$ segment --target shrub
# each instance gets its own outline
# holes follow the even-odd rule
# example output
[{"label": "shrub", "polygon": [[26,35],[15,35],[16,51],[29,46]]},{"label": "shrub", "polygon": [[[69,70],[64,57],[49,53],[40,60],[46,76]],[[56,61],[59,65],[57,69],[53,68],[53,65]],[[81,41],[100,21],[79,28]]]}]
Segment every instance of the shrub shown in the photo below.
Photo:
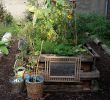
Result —
[{"label": "shrub", "polygon": [[[94,35],[101,39],[103,41],[108,45],[110,45],[110,41],[109,43],[110,39],[110,21],[108,19],[107,20],[105,16],[102,16],[94,14],[89,14],[83,15],[85,14],[79,14],[81,15],[77,15],[77,29],[80,37],[81,36],[82,37],[83,35],[84,32],[88,32],[92,35]],[[82,39],[84,38],[81,38],[81,40]]]},{"label": "shrub", "polygon": [[104,33],[106,33],[108,29],[107,25],[108,23],[108,19],[107,21],[106,17],[94,14],[85,14],[87,15],[80,14],[82,15],[78,15],[77,22],[77,24],[78,28],[77,26],[78,33],[89,32],[93,35],[96,35],[101,36],[102,34],[102,36],[106,34]]}]

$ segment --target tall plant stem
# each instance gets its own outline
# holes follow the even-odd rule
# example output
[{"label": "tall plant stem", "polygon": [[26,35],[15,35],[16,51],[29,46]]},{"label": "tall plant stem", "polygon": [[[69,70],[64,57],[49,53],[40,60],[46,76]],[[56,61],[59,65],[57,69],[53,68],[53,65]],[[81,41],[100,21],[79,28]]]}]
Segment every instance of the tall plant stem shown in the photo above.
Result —
[{"label": "tall plant stem", "polygon": [[38,74],[39,66],[39,62],[42,51],[43,44],[43,40],[41,43],[41,46],[40,53],[37,60],[36,72],[36,76]]}]

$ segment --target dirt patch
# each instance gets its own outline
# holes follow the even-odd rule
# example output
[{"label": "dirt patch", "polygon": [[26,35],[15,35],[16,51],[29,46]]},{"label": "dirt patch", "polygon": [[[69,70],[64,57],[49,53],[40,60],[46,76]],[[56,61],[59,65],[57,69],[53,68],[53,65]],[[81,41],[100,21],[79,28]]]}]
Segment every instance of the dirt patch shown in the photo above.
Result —
[{"label": "dirt patch", "polygon": [[[2,61],[0,64],[0,100],[17,100],[16,98],[19,96],[15,96],[16,94],[11,93],[11,85],[9,81],[10,78],[14,75],[13,71],[13,67],[15,60],[15,56],[18,51],[17,50],[17,42],[13,42],[13,43],[9,48],[9,53],[10,51],[9,55],[5,56],[3,56]],[[21,99],[17,99],[19,100]]]},{"label": "dirt patch", "polygon": [[[90,43],[90,44],[97,53],[101,56],[99,60],[96,61],[96,66],[100,72],[100,79],[98,80],[99,82],[100,90],[98,92],[92,93],[64,93],[66,92],[58,93],[57,92],[51,93],[46,93],[44,94],[45,100],[110,100],[110,57],[106,54],[104,52],[101,48],[101,47],[94,44],[95,43]],[[0,64],[0,100],[27,100],[26,97],[26,91],[23,92],[19,94],[15,94],[11,93],[11,84],[9,82],[10,77],[14,76],[13,75],[13,66],[15,59],[15,55],[17,52],[17,44],[15,41],[15,44],[14,42],[10,48],[10,54],[8,56],[4,56],[1,63]]]}]

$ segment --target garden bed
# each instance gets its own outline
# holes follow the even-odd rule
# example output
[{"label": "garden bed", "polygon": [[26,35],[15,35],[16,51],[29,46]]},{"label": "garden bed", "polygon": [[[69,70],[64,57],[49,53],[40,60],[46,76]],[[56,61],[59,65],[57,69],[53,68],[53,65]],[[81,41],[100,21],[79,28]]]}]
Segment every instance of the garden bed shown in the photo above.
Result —
[{"label": "garden bed", "polygon": [[[99,60],[96,61],[96,66],[100,72],[100,76],[99,81],[100,91],[93,93],[74,93],[74,94],[69,92],[70,90],[68,91],[69,93],[63,91],[59,93],[60,92],[53,92],[55,93],[50,92],[44,93],[44,97],[46,97],[45,100],[57,100],[55,99],[59,100],[63,99],[64,100],[70,100],[68,99],[72,100],[76,99],[81,100],[94,100],[92,99],[99,100],[109,100],[110,87],[109,83],[110,79],[109,77],[110,71],[110,66],[109,68],[110,63],[110,59],[108,55],[106,54],[104,54],[104,52],[101,48],[100,46],[97,46],[93,43],[91,43],[91,45],[94,49],[101,56]],[[26,98],[26,92],[24,92],[20,94],[16,95],[18,94],[11,94],[10,92],[11,88],[10,90],[11,85],[9,85],[9,81],[8,81],[11,76],[12,76],[13,70],[13,65],[15,61],[15,55],[17,52],[17,43],[13,45],[12,45],[10,49],[10,54],[8,56],[4,56],[1,64],[0,65],[0,81],[1,79],[0,86],[1,86],[0,93],[0,99],[3,100],[25,100]],[[6,79],[8,80],[4,80],[4,78]],[[72,86],[68,87],[71,88],[71,87]],[[9,63],[10,61],[10,65]]]},{"label": "garden bed", "polygon": [[[99,43],[99,45],[92,43],[86,44],[84,49],[82,46],[87,42],[83,33],[82,32],[95,30],[91,34],[95,34],[94,32],[100,33],[104,23],[104,30],[106,30],[106,19],[100,18],[104,21],[97,20],[103,24],[98,24],[96,29],[93,27],[88,29],[91,24],[85,25],[85,20],[81,20],[83,24],[79,23],[80,21],[79,17],[77,22],[76,19],[75,10],[76,6],[76,2],[71,2],[71,4],[65,1],[57,1],[51,0],[53,1],[47,0],[45,7],[41,8],[43,7],[38,6],[38,8],[30,2],[30,6],[28,10],[34,15],[33,20],[31,19],[21,27],[25,27],[19,32],[22,34],[18,34],[20,39],[18,43],[15,40],[10,47],[9,45],[9,54],[1,56],[0,59],[0,100],[23,100],[28,99],[32,96],[39,97],[36,95],[40,95],[39,98],[42,98],[42,89],[44,93],[43,99],[48,100],[105,100],[109,100],[110,87],[109,83],[110,79],[110,60],[108,54],[105,54]],[[14,92],[11,90],[17,86],[13,87],[10,83],[10,78],[13,78],[14,76],[18,79],[23,79],[28,83],[32,83],[29,87],[31,88],[32,84],[36,83],[35,87],[37,86],[39,87],[38,83],[43,83],[38,90],[34,88],[32,89],[33,93],[29,90],[29,92],[27,88],[29,84],[21,91],[20,87],[20,93],[16,90],[18,92]],[[40,82],[40,78],[38,78],[38,75],[43,75],[44,77],[42,82]],[[95,16],[92,22],[100,17]],[[80,25],[82,27],[87,30],[80,29]],[[105,32],[102,32],[101,36],[103,36]],[[24,85],[24,81],[21,82],[23,83],[19,86]],[[7,25],[6,21],[2,22]],[[30,9],[34,7],[36,9]],[[75,29],[77,25],[78,29]],[[16,83],[19,83],[16,79]],[[44,89],[42,88],[44,83]],[[96,27],[94,24],[91,25]],[[17,52],[19,48],[19,53]],[[23,70],[18,68],[23,68]],[[31,15],[28,16],[32,17]],[[83,93],[88,92],[90,93]]]},{"label": "garden bed", "polygon": [[[40,57],[40,68],[42,72],[43,70],[43,74],[45,78],[45,82],[46,82],[44,91],[53,91],[51,92],[60,91],[66,91],[71,90],[69,89],[73,87],[74,88],[70,91],[80,91],[78,92],[85,91],[94,91],[98,90],[97,80],[100,76],[99,72],[95,66],[95,62],[100,56],[89,46],[90,47],[86,47],[88,54],[76,56],[74,57],[75,56],[68,57],[70,56],[61,56],[49,54],[42,54]],[[78,66],[78,62],[76,62],[77,64],[76,69],[74,72],[74,67],[76,66],[72,66],[75,64],[75,60],[77,61],[77,59],[80,58],[82,59],[79,59],[79,64]],[[65,88],[65,82],[67,82],[67,88]],[[77,73],[74,78],[74,76],[73,71],[74,73],[78,72]],[[70,85],[69,81],[70,82],[71,82],[75,85]],[[55,89],[55,87],[58,88],[60,89]],[[56,82],[58,83],[56,86]],[[60,85],[61,83],[62,81],[62,85]],[[44,65],[47,64],[49,65]],[[50,85],[50,89],[49,87]],[[71,63],[72,62],[74,63]]]}]

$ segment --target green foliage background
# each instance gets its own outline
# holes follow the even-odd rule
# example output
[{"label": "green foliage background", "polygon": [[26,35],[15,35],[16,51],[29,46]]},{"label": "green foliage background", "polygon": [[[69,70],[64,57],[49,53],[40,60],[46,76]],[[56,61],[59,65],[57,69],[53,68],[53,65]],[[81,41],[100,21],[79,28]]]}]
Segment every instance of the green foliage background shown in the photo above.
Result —
[{"label": "green foliage background", "polygon": [[[104,42],[110,47],[110,20],[109,20],[104,16],[99,15],[91,13],[92,14],[78,14],[77,17],[77,29],[79,36],[84,36],[83,33],[88,32],[91,34],[89,35],[94,35],[100,39]],[[82,37],[81,39],[83,39]]]}]

